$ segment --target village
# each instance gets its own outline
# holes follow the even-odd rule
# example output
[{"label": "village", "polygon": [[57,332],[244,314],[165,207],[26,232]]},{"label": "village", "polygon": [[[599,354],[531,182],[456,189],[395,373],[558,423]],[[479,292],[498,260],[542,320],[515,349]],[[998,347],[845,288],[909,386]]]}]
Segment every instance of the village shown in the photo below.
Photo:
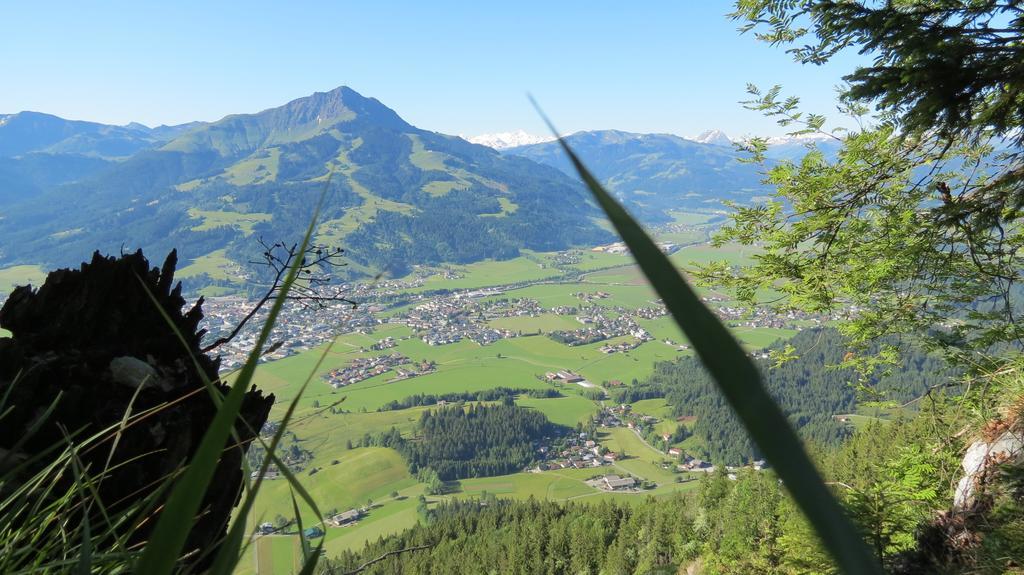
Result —
[{"label": "village", "polygon": [[322,379],[332,387],[338,389],[394,370],[396,374],[394,381],[416,377],[428,373],[432,373],[435,369],[435,364],[426,360],[416,363],[411,367],[401,367],[413,363],[409,358],[397,353],[353,360],[344,368],[334,369],[325,374]]},{"label": "village", "polygon": [[[536,317],[547,314],[572,318],[581,327],[571,330],[554,330],[546,334],[550,339],[568,346],[578,346],[625,338],[602,345],[600,351],[607,354],[627,352],[656,339],[638,322],[658,319],[668,314],[661,300],[653,300],[637,309],[607,304],[615,301],[611,293],[599,290],[572,293],[581,303],[577,306],[556,305],[546,308],[534,298],[503,297],[511,287],[441,290],[427,294],[409,292],[422,287],[432,271],[422,270],[405,279],[347,283],[338,286],[348,299],[359,304],[341,301],[304,305],[300,302],[283,307],[271,336],[268,349],[259,361],[272,361],[306,351],[337,336],[351,333],[372,334],[384,324],[408,326],[423,343],[433,346],[449,345],[465,340],[484,347],[503,339],[544,334],[541,330],[524,331],[497,327],[490,322],[501,318]],[[803,329],[806,325],[821,325],[829,316],[792,311],[780,312],[767,308],[738,306],[717,295],[701,297],[730,327]],[[238,295],[205,299],[202,327],[208,331],[204,344],[231,334],[256,303]],[[266,319],[267,309],[264,305],[236,335],[215,349],[221,360],[221,370],[226,373],[240,368],[255,345],[259,328]],[[412,308],[387,316],[387,309],[412,302]],[[664,343],[681,352],[690,348],[667,338]],[[384,339],[374,350],[379,351],[396,345]],[[521,287],[535,283],[552,283],[551,281],[523,282]],[[458,275],[447,268],[445,273]]]}]

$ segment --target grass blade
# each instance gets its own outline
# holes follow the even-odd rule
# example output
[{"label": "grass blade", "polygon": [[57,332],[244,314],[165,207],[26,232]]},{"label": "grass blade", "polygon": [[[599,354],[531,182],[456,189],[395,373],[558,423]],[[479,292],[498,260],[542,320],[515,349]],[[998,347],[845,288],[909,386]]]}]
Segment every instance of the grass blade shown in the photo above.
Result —
[{"label": "grass blade", "polygon": [[[186,539],[226,442],[232,432],[247,389],[253,377],[261,354],[300,269],[300,262],[296,261],[289,271],[273,303],[255,344],[240,372],[220,406],[186,471],[174,487],[151,535],[143,555],[136,566],[136,572],[158,575],[171,574],[183,550]],[[313,234],[323,200],[326,194],[326,188],[321,195],[303,239],[299,253],[304,253]]]},{"label": "grass blade", "polygon": [[665,304],[670,314],[689,339],[698,355],[749,434],[767,460],[772,465],[842,571],[853,574],[882,574],[881,568],[859,533],[825,484],[781,410],[764,388],[757,368],[727,329],[702,302],[676,268],[642,228],[590,173],[533,100],[534,105],[560,143],[582,179],[629,249],[646,277]]}]

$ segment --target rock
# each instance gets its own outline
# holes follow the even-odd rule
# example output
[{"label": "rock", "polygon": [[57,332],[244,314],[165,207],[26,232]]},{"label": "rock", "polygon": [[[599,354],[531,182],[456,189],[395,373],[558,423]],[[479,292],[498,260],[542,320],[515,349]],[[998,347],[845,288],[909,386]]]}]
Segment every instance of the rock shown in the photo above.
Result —
[{"label": "rock", "polygon": [[158,386],[158,374],[155,368],[144,361],[130,356],[122,356],[112,359],[109,365],[112,379],[116,382],[134,388],[145,386]]},{"label": "rock", "polygon": [[[226,393],[227,386],[218,382],[219,360],[200,352],[202,299],[185,312],[180,286],[173,283],[176,255],[172,251],[161,268],[151,268],[141,251],[116,258],[97,254],[77,270],[65,269],[51,272],[39,290],[17,287],[0,310],[0,326],[12,332],[11,338],[0,338],[0,395],[16,408],[5,412],[0,440],[0,455],[16,447],[34,466],[26,471],[33,474],[52,462],[69,429],[78,441],[119,426],[127,410],[148,414],[124,428],[111,455],[112,441],[97,443],[98,448],[79,451],[85,469],[95,474],[111,465],[97,491],[105,509],[112,514],[132,508],[139,500],[125,495],[146,496],[191,459],[217,411],[204,384],[204,378]],[[245,396],[235,429],[240,445],[229,438],[186,541],[186,551],[199,551],[182,570],[202,572],[216,554],[218,541],[222,540],[242,486],[241,462],[256,431],[265,424],[274,399],[253,388]],[[146,541],[156,521],[139,519],[125,523],[121,535],[129,546]],[[27,434],[52,405],[51,413],[34,434]]]},{"label": "rock", "polygon": [[977,441],[969,447],[962,461],[962,467],[965,473],[964,477],[959,481],[954,495],[954,509],[961,509],[971,504],[978,484],[984,477],[988,467],[994,463],[1001,463],[1021,455],[1024,451],[1024,434],[1007,431],[992,442]]}]

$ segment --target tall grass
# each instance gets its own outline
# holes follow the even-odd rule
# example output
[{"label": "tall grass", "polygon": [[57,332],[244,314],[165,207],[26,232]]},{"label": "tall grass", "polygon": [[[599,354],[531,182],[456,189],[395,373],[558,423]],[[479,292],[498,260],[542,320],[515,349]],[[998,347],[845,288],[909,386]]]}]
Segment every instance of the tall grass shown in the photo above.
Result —
[{"label": "tall grass", "polygon": [[[234,572],[247,546],[249,516],[267,470],[275,464],[291,486],[297,519],[299,500],[319,517],[323,517],[314,500],[275,453],[302,395],[331,346],[327,348],[287,408],[275,434],[268,441],[255,430],[247,430],[264,449],[264,455],[251,482],[247,459],[243,458],[243,497],[225,539],[198,551],[183,548],[224,450],[240,446],[236,425],[247,423],[238,416],[259,360],[303,263],[297,257],[288,271],[249,356],[225,395],[208,379],[193,355],[192,360],[205,386],[188,394],[208,392],[217,409],[192,459],[143,493],[126,494],[115,513],[103,506],[98,486],[118,468],[110,465],[123,431],[171,404],[160,405],[134,414],[130,404],[120,422],[87,438],[65,436],[65,441],[25,461],[14,458],[20,448],[48,419],[61,397],[56,397],[50,407],[10,451],[0,451],[0,573],[144,573],[157,575],[191,571],[198,560],[205,560],[211,549],[219,549],[207,573],[225,575]],[[100,448],[110,450],[103,470],[92,470],[83,465],[80,454]],[[314,572],[324,543],[312,549],[303,536],[303,573]],[[185,338],[140,277],[141,284],[187,352],[191,354]],[[327,189],[326,183],[301,243],[300,254],[309,246]],[[156,522],[147,542],[129,547],[127,536],[140,526]],[[18,406],[7,405],[15,380],[0,399],[0,421]]]}]

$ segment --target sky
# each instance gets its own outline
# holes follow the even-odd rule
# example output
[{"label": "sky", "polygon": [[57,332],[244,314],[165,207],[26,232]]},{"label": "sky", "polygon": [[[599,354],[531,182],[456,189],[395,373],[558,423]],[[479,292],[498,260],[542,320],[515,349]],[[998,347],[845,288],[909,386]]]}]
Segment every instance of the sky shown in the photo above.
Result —
[{"label": "sky", "polygon": [[0,41],[0,114],[32,109],[69,118],[115,124],[134,122],[153,125],[216,120],[228,114],[256,112],[313,93],[344,85],[382,102],[418,128],[467,136],[519,129],[538,134],[547,132],[525,95],[531,92],[562,133],[603,128],[693,136],[708,129],[721,129],[730,135],[780,135],[787,130],[740,105],[748,82],[765,88],[781,83],[785,94],[799,95],[808,111],[835,116],[835,88],[862,57],[849,53],[822,67],[797,65],[784,51],[737,32],[737,23],[726,18],[732,2],[713,0],[626,2],[565,0],[494,2],[291,1],[287,2],[141,2],[16,2],[4,6]]}]

